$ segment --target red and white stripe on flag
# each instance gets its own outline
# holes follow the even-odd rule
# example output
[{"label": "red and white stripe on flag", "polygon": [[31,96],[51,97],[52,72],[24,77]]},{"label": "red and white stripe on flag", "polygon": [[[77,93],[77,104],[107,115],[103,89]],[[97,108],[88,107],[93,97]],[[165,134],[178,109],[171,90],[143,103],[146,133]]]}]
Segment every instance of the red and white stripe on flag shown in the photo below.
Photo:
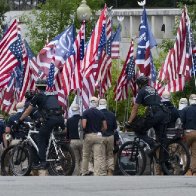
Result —
[{"label": "red and white stripe on flag", "polygon": [[98,48],[100,42],[101,34],[104,22],[105,24],[106,22],[106,6],[105,6],[101,13],[101,14],[97,22],[94,30],[89,41],[84,58],[82,62],[83,77],[88,77],[92,74],[93,70],[93,66],[92,66],[95,62],[95,57],[97,56]]},{"label": "red and white stripe on flag", "polygon": [[84,21],[79,31],[75,41],[74,43],[75,59],[76,64],[75,65],[72,76],[71,81],[71,90],[75,90],[80,89],[81,91],[82,85],[82,73],[81,64],[84,57],[84,50],[85,32],[85,23]]},{"label": "red and white stripe on flag", "polygon": [[113,41],[111,47],[111,58],[114,59],[118,59],[120,55],[120,42],[118,41]]}]

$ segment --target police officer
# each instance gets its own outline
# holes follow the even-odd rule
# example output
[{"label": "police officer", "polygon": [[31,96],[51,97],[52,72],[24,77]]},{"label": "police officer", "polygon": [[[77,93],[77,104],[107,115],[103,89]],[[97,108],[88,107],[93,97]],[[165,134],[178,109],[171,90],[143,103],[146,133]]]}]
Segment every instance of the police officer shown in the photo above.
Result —
[{"label": "police officer", "polygon": [[83,150],[82,173],[82,175],[88,175],[88,171],[89,161],[91,154],[92,150],[93,152],[94,168],[94,175],[106,175],[105,167],[104,146],[103,142],[104,142],[101,132],[106,130],[107,128],[107,124],[103,113],[97,109],[98,105],[98,98],[96,97],[92,97],[91,96],[90,101],[89,109],[88,109],[83,112],[82,119],[82,126],[84,131],[85,137],[84,135]]},{"label": "police officer", "polygon": [[82,152],[83,140],[83,136],[82,132],[83,132],[81,123],[80,108],[78,104],[74,104],[71,106],[72,116],[72,117],[67,119],[67,133],[68,137],[71,141],[71,146],[73,149],[75,156],[75,167],[74,174],[76,175],[80,175],[80,172],[82,160]]},{"label": "police officer", "polygon": [[[145,123],[145,131],[153,127],[155,130],[156,136],[159,141],[160,141],[166,137],[165,129],[167,124],[169,120],[169,116],[167,111],[166,110],[166,109],[161,102],[161,99],[156,90],[152,87],[148,85],[149,80],[148,77],[144,76],[140,76],[140,77],[136,79],[136,83],[138,86],[139,90],[129,118],[129,121],[125,124],[128,128],[136,116],[138,112],[139,105],[142,105],[147,107],[146,119],[144,125]],[[146,132],[145,132],[140,135],[151,147],[152,148],[154,148],[155,143],[154,142],[151,138],[147,136]]]},{"label": "police officer", "polygon": [[104,141],[106,154],[106,165],[107,173],[109,176],[113,175],[114,169],[114,158],[113,154],[114,146],[114,132],[117,128],[117,124],[115,114],[107,110],[107,103],[106,99],[100,99],[99,102],[99,110],[104,114],[107,124],[107,130],[102,133],[103,137],[104,137]]},{"label": "police officer", "polygon": [[189,171],[189,175],[196,175],[196,122],[195,118],[196,114],[196,94],[191,94],[189,100],[189,104],[191,104],[183,109],[182,108],[181,114],[181,118],[183,125],[184,129],[186,130],[186,134],[185,135],[186,141],[190,149],[191,153],[191,167]]},{"label": "police officer", "polygon": [[176,107],[172,104],[171,99],[171,95],[168,91],[164,91],[162,94],[161,98],[163,99],[161,100],[164,105],[169,109],[171,118],[170,117],[170,121],[167,126],[169,128],[174,128],[176,124],[178,118],[179,120],[180,118],[180,116],[178,111]]},{"label": "police officer", "polygon": [[46,150],[48,141],[52,130],[55,126],[59,126],[63,129],[65,129],[64,120],[63,116],[62,115],[62,110],[59,104],[58,105],[58,100],[56,96],[54,95],[46,95],[45,90],[46,90],[47,82],[46,80],[38,79],[36,82],[37,93],[32,99],[29,106],[28,107],[24,112],[20,118],[18,123],[21,123],[32,111],[34,107],[38,107],[38,109],[42,117],[43,122],[41,127],[39,131],[39,144],[38,142],[39,153],[40,163],[36,166],[34,166],[34,169],[46,169]]}]

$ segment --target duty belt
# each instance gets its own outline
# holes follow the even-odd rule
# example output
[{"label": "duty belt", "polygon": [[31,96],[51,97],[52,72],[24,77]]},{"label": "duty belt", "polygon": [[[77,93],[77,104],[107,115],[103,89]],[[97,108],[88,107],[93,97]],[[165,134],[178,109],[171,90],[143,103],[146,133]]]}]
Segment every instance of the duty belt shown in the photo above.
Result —
[{"label": "duty belt", "polygon": [[54,109],[51,109],[47,110],[48,115],[62,115],[63,113],[63,111],[62,110]]}]

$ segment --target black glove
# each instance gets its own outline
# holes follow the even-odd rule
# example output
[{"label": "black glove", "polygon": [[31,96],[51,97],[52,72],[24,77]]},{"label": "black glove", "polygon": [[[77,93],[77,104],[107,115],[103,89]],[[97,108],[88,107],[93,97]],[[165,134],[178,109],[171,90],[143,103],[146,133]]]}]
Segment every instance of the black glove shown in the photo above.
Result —
[{"label": "black glove", "polygon": [[131,123],[127,122],[125,122],[125,128],[129,128],[127,129],[131,128]]},{"label": "black glove", "polygon": [[14,122],[14,126],[17,130],[18,129],[20,125],[21,125],[23,121],[22,122],[19,118],[19,120],[15,120]]}]

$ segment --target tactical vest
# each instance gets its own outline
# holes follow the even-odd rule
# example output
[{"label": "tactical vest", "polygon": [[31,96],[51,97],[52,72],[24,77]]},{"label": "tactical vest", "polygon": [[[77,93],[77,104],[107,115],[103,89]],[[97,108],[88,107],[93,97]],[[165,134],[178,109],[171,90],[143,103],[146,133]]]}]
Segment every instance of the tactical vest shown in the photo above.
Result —
[{"label": "tactical vest", "polygon": [[44,108],[46,111],[55,110],[61,110],[62,109],[58,102],[58,100],[56,96],[54,95],[48,95],[47,94]]}]

